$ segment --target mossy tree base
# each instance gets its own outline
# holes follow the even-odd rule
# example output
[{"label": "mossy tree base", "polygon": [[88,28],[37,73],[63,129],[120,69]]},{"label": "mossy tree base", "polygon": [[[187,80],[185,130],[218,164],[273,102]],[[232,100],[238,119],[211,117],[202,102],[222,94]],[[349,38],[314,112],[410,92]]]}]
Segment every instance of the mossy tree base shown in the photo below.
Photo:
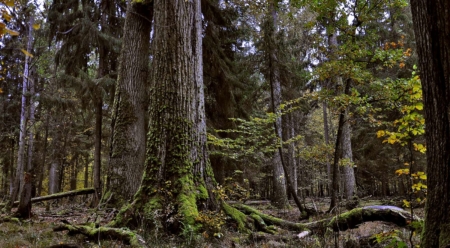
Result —
[{"label": "mossy tree base", "polygon": [[[406,211],[394,206],[370,206],[361,208],[357,208],[330,218],[325,218],[318,221],[306,223],[297,223],[288,221],[265,214],[253,208],[243,204],[235,204],[231,206],[222,201],[222,210],[235,221],[239,232],[261,236],[261,233],[278,234],[279,229],[307,233],[307,235],[314,234],[323,234],[329,229],[336,231],[344,231],[348,229],[352,229],[365,222],[376,221],[383,221],[392,223],[400,227],[405,227],[412,220],[419,220],[416,216],[412,216]],[[134,203],[124,207],[119,215],[121,217],[112,222],[106,227],[102,227],[96,228],[88,225],[82,226],[77,226],[69,224],[62,224],[54,228],[55,231],[69,230],[69,234],[82,234],[92,239],[114,239],[121,240],[135,247],[146,247],[144,240],[138,235],[127,229],[111,227],[113,226],[120,227],[124,222],[130,223],[136,221],[135,208]],[[197,232],[202,231],[201,229],[193,229],[192,231]],[[201,226],[198,222],[197,225]]]}]

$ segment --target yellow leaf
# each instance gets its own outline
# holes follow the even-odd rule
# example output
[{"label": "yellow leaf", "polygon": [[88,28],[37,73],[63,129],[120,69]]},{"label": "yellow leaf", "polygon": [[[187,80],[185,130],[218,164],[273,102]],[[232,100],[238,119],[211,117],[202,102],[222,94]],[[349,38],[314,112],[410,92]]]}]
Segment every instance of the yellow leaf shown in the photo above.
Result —
[{"label": "yellow leaf", "polygon": [[40,24],[36,23],[32,25],[33,29],[37,30],[40,29]]},{"label": "yellow leaf", "polygon": [[410,202],[406,200],[403,200],[403,205],[406,207],[410,207]]},{"label": "yellow leaf", "polygon": [[425,175],[420,175],[419,178],[423,180],[427,180],[427,176]]},{"label": "yellow leaf", "polygon": [[383,130],[379,130],[377,133],[377,138],[379,138],[385,136],[385,131]]},{"label": "yellow leaf", "polygon": [[19,32],[13,30],[7,29],[5,29],[6,32],[12,36],[16,36],[19,35]]},{"label": "yellow leaf", "polygon": [[394,137],[396,136],[392,137],[392,136],[388,138],[387,141],[388,143],[393,144],[398,140]]},{"label": "yellow leaf", "polygon": [[4,92],[3,91],[1,87],[0,90],[0,94]]},{"label": "yellow leaf", "polygon": [[5,3],[7,6],[12,7],[14,6],[14,0],[6,0]]},{"label": "yellow leaf", "polygon": [[7,12],[2,10],[3,14],[2,12],[2,18],[6,20],[8,22],[10,22],[12,18],[12,16]]},{"label": "yellow leaf", "polygon": [[30,57],[33,58],[33,55],[27,51],[23,49],[20,49],[25,55]]},{"label": "yellow leaf", "polygon": [[409,174],[409,169],[399,169],[395,171],[396,174],[400,176],[400,175],[405,174],[407,174],[405,175]]}]

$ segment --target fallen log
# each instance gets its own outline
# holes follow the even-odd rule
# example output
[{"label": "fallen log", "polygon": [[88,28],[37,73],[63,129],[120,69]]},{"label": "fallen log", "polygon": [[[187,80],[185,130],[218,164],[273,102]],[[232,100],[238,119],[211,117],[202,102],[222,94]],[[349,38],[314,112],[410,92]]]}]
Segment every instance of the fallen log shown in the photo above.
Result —
[{"label": "fallen log", "polygon": [[328,227],[335,231],[344,231],[348,229],[352,229],[365,222],[378,221],[382,221],[389,222],[401,227],[407,226],[411,220],[421,220],[416,216],[411,217],[410,213],[400,208],[393,206],[369,206],[360,208],[356,208],[350,211],[328,218],[313,222],[305,223],[299,223],[288,221],[265,214],[251,207],[241,204],[235,204],[233,206],[245,213],[249,214],[258,215],[268,225],[275,225],[289,230],[302,232],[311,230],[312,232],[319,233],[324,233]]},{"label": "fallen log", "polygon": [[[95,192],[94,188],[84,188],[86,189],[82,189],[71,191],[58,193],[50,195],[40,197],[36,197],[31,199],[31,203],[35,203],[40,202],[51,200],[58,199],[66,197],[81,195],[91,194]],[[13,207],[18,206],[19,202],[20,201],[16,201],[13,203]]]},{"label": "fallen log", "polygon": [[306,224],[307,227],[312,230],[325,226],[332,229],[334,231],[343,231],[356,228],[361,224],[367,222],[378,221],[382,221],[391,223],[396,225],[400,227],[404,227],[408,225],[411,220],[421,220],[416,216],[411,216],[410,213],[398,207],[394,206],[381,206],[375,205],[373,206],[368,206],[360,208],[356,208],[347,212],[338,215],[330,219],[326,219]]}]

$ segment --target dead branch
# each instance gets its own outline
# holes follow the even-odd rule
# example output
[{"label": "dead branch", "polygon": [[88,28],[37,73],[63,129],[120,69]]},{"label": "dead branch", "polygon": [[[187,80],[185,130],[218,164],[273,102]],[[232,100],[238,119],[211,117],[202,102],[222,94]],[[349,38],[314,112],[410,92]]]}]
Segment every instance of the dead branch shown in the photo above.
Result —
[{"label": "dead branch", "polygon": [[[50,195],[40,197],[36,197],[31,199],[31,203],[35,203],[40,202],[51,200],[58,199],[66,197],[81,195],[91,194],[95,192],[94,188],[84,188],[86,189],[82,189],[71,191],[58,193]],[[13,203],[13,207],[18,206],[19,202],[20,201],[16,201]]]}]

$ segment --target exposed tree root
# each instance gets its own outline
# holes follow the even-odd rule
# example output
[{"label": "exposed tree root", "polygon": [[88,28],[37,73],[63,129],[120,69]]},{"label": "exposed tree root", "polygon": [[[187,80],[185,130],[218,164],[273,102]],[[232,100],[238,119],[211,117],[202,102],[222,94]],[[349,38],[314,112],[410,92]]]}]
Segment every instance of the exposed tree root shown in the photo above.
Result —
[{"label": "exposed tree root", "polygon": [[60,231],[69,230],[69,235],[78,234],[82,234],[86,236],[91,239],[96,240],[102,239],[103,240],[111,240],[111,239],[123,241],[133,247],[147,247],[143,238],[138,235],[132,231],[125,229],[120,228],[100,227],[97,228],[84,225],[74,225],[65,223],[57,226],[52,230],[56,231]]},{"label": "exposed tree root", "polygon": [[[266,233],[275,234],[278,230],[273,226],[277,226],[286,230],[300,232],[298,236],[300,238],[314,233],[317,234],[325,233],[328,229],[335,231],[343,231],[354,228],[365,222],[376,221],[382,221],[389,222],[401,227],[407,226],[410,220],[419,220],[415,215],[412,219],[408,212],[397,207],[391,206],[370,206],[361,208],[357,208],[330,218],[326,218],[319,221],[304,223],[297,223],[288,221],[265,214],[251,207],[241,204],[234,204],[232,207],[223,201],[222,208],[226,214],[236,221],[238,231],[245,233],[251,233],[253,238],[257,238],[262,235],[260,232],[258,237],[256,230]],[[54,228],[55,231],[69,230],[69,234],[82,234],[92,239],[114,239],[121,240],[135,247],[146,247],[144,240],[137,234],[127,229],[107,227],[102,227],[96,228],[88,226],[77,226],[65,223]]]},{"label": "exposed tree root", "polygon": [[307,228],[304,224],[300,223],[296,223],[288,221],[265,214],[253,208],[246,205],[240,204],[239,204],[232,205],[240,210],[244,211],[243,212],[251,215],[251,214],[259,216],[268,225],[275,225],[280,227],[283,228],[294,231],[303,231],[307,229]]}]

